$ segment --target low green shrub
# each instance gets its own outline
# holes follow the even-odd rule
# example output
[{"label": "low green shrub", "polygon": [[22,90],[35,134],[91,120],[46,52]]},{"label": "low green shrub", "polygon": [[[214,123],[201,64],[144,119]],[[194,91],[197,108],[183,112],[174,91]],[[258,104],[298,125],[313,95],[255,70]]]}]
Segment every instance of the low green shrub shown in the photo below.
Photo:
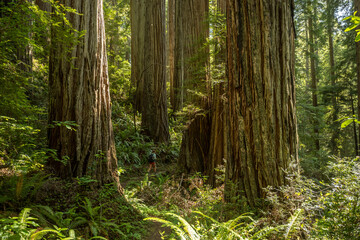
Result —
[{"label": "low green shrub", "polygon": [[36,195],[43,185],[45,180],[49,176],[42,173],[35,174],[23,174],[13,175],[9,177],[0,177],[0,205],[5,206],[3,207],[9,206],[13,208],[20,208],[28,204],[35,199]]},{"label": "low green shrub", "polygon": [[171,213],[165,214],[172,219],[172,221],[164,220],[165,219],[151,217],[144,220],[156,221],[162,223],[173,230],[180,239],[185,240],[223,240],[246,239],[263,239],[272,232],[278,230],[273,227],[266,227],[258,230],[256,221],[248,214],[244,214],[234,219],[232,219],[226,222],[220,222],[198,211],[194,211],[194,213],[198,215],[195,219],[194,223],[190,223],[181,216]]},{"label": "low green shrub", "polygon": [[322,183],[323,187],[326,190],[319,196],[320,215],[315,224],[313,234],[316,238],[327,239],[357,239],[360,235],[360,158],[358,157],[354,159],[335,159],[335,161],[329,164],[327,172],[331,180],[327,183]]}]

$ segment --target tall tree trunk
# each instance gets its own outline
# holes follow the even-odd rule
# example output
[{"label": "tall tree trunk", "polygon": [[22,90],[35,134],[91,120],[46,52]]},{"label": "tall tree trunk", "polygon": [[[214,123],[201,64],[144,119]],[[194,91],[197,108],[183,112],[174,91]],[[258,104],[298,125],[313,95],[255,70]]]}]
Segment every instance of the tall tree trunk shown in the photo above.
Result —
[{"label": "tall tree trunk", "polygon": [[[312,104],[315,109],[318,105],[317,94],[317,84],[316,71],[316,67],[315,54],[316,56],[314,45],[315,45],[314,36],[314,31],[313,20],[311,15],[310,13],[308,17],[309,33],[310,54],[311,81],[311,82]],[[320,150],[319,129],[319,122],[316,113],[315,116],[313,120],[314,128],[314,138],[316,152]]]},{"label": "tall tree trunk", "polygon": [[209,143],[211,120],[208,113],[210,106],[209,106],[211,95],[208,78],[209,48],[204,46],[209,35],[209,25],[206,21],[209,9],[209,0],[183,0],[181,1],[175,1],[175,22],[175,66],[173,90],[174,92],[174,103],[173,107],[174,111],[180,110],[187,104],[191,104],[200,109],[189,114],[189,122],[183,135],[180,155],[178,161],[179,166],[189,171],[204,172],[207,164],[207,158],[209,150]]},{"label": "tall tree trunk", "polygon": [[168,33],[169,43],[168,50],[169,72],[170,92],[170,102],[171,106],[175,106],[175,97],[174,82],[175,62],[175,57],[174,59],[175,53],[175,0],[168,0]]},{"label": "tall tree trunk", "polygon": [[286,180],[284,170],[289,169],[290,161],[297,163],[297,130],[295,110],[294,35],[292,12],[293,2],[289,0],[276,1],[270,0],[251,1],[247,0],[227,0],[227,65],[229,104],[229,140],[230,150],[226,168],[226,183],[232,182],[237,184],[226,184],[226,198],[236,195],[243,195],[248,199],[249,203],[254,204],[256,198],[264,197],[264,188],[268,186],[278,186],[284,184]]},{"label": "tall tree trunk", "polygon": [[139,0],[130,0],[131,28],[131,81],[132,85],[136,92],[136,94],[134,97],[134,106],[136,110],[140,111],[143,103],[142,92],[144,81],[143,81],[145,69],[145,56],[144,52],[145,52],[144,46],[145,42],[145,22],[146,10],[145,6],[146,2]]},{"label": "tall tree trunk", "polygon": [[209,89],[207,70],[209,54],[207,49],[204,45],[209,34],[209,27],[206,21],[209,7],[209,0],[182,0],[180,1],[175,1],[175,57],[175,69],[173,81],[172,90],[174,96],[172,108],[176,111],[181,110],[184,106],[185,101],[199,106],[207,105]]},{"label": "tall tree trunk", "polygon": [[142,128],[146,135],[147,135],[156,142],[167,142],[169,139],[169,133],[166,96],[166,75],[165,22],[165,0],[131,0],[132,24],[132,76],[133,80],[136,84],[136,108],[142,113]]},{"label": "tall tree trunk", "polygon": [[[356,42],[356,54],[357,72],[357,101],[357,107],[358,119],[360,119],[360,42]],[[360,0],[354,0],[354,3],[355,11],[357,11],[357,16],[360,16]],[[358,132],[359,136],[358,143],[360,143],[360,124],[359,126],[359,130]],[[358,150],[359,152],[356,153],[356,155],[360,155],[360,146],[358,146]]]},{"label": "tall tree trunk", "polygon": [[[67,43],[59,40],[62,36],[56,36],[56,32],[52,32],[51,49],[49,67],[49,85],[50,97],[49,120],[50,124],[55,124],[55,128],[50,128],[48,132],[49,147],[56,150],[58,159],[54,158],[49,161],[49,166],[60,176],[64,178],[82,177],[87,176],[97,180],[96,184],[100,186],[106,183],[111,183],[115,182],[119,190],[121,190],[117,170],[117,162],[111,118],[111,108],[108,75],[102,0],[90,1],[85,0],[69,1],[62,0],[60,3],[76,10],[80,14],[67,13],[66,17],[76,31],[85,31],[85,34],[72,49],[67,49]],[[64,126],[56,126],[57,121],[61,122],[72,121],[77,124],[76,131],[70,130]]]},{"label": "tall tree trunk", "polygon": [[337,101],[336,96],[337,98],[336,86],[335,63],[334,57],[333,34],[334,8],[335,8],[334,3],[332,0],[328,0],[326,1],[327,5],[327,30],[328,36],[329,52],[330,74],[331,85],[333,88],[331,99],[332,104],[333,108],[332,121],[332,126],[333,132],[330,141],[330,147],[333,153],[333,154],[337,154],[338,150],[337,142],[339,135],[339,123],[335,121],[338,119],[338,112],[339,110],[337,105]]},{"label": "tall tree trunk", "polygon": [[[210,114],[211,114],[210,144],[209,149],[208,163],[206,165],[206,175],[209,176],[209,183],[215,186],[216,174],[216,168],[220,165],[225,165],[224,159],[226,160],[228,157],[228,146],[226,143],[228,139],[227,133],[228,133],[227,126],[228,128],[227,105],[227,101],[226,88],[227,86],[225,73],[226,53],[226,43],[222,42],[224,36],[218,36],[217,43],[216,42],[215,68],[219,67],[224,69],[218,69],[219,73],[220,72],[224,71],[224,74],[221,74],[218,79],[214,79]],[[217,9],[221,14],[226,15],[226,0],[217,0]],[[224,25],[226,25],[226,18],[217,20],[224,20]]]}]

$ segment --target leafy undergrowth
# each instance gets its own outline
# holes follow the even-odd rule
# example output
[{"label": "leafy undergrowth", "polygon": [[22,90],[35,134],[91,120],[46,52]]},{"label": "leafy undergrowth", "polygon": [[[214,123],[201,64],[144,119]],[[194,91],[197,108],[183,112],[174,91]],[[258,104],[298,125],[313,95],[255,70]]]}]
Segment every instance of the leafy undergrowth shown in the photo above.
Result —
[{"label": "leafy undergrowth", "polygon": [[[7,133],[0,136],[0,166],[6,166],[0,170],[0,239],[7,239],[165,239],[356,239],[360,234],[360,159],[334,159],[325,169],[326,182],[321,182],[298,175],[289,175],[289,185],[275,189],[267,188],[267,197],[255,208],[250,208],[241,197],[230,203],[224,201],[224,166],[219,167],[216,188],[206,185],[207,177],[200,174],[185,175],[179,171],[175,162],[180,144],[179,134],[172,134],[172,145],[155,145],[134,128],[129,117],[122,116],[127,113],[119,107],[114,125],[119,163],[120,181],[124,189],[124,196],[120,195],[112,185],[106,185],[99,189],[92,186],[92,178],[82,178],[66,181],[42,173],[41,169],[49,153],[48,149],[40,149],[33,144],[37,141],[37,131],[8,118],[0,127],[0,132]],[[157,173],[147,173],[147,160],[148,152],[155,149],[157,156]],[[19,135],[13,139],[14,131]],[[6,149],[12,149],[11,155]]]},{"label": "leafy undergrowth", "polygon": [[146,234],[145,225],[143,221],[144,216],[130,204],[120,195],[112,184],[106,185],[99,189],[92,187],[91,184],[84,184],[78,181],[68,182],[40,174],[33,175],[30,174],[22,176],[12,176],[11,178],[1,179],[0,183],[1,199],[0,226],[0,239],[68,239],[89,239],[93,238],[118,239],[142,239],[142,236]]},{"label": "leafy undergrowth", "polygon": [[224,202],[222,197],[224,193],[223,177],[219,179],[218,188],[212,188],[206,184],[206,177],[196,174],[189,176],[176,172],[176,165],[160,165],[158,174],[147,174],[144,166],[137,176],[128,176],[125,192],[129,202],[151,221],[162,223],[173,231],[166,239],[217,239],[356,239],[360,234],[360,159],[355,159],[335,159],[327,166],[325,174],[328,178],[328,182],[320,182],[309,179],[297,174],[289,175],[289,185],[278,188],[267,188],[267,196],[256,209],[250,207],[243,201],[228,203]]},{"label": "leafy undergrowth", "polygon": [[176,171],[176,165],[166,163],[159,158],[157,173],[147,173],[147,164],[135,167],[128,165],[120,178],[124,186],[125,198],[121,197],[112,185],[107,185],[100,189],[93,188],[90,183],[85,183],[80,181],[68,182],[40,174],[15,175],[11,177],[2,177],[0,184],[1,197],[0,235],[2,239],[171,239],[344,239],[356,239],[359,234],[360,212],[359,189],[360,159],[335,159],[327,168],[328,182],[316,182],[297,175],[289,176],[290,185],[275,189],[269,188],[267,196],[262,205],[256,209],[251,209],[243,202],[227,203],[223,201],[224,186],[220,183],[216,189],[206,185],[206,178],[198,174],[186,176]]}]

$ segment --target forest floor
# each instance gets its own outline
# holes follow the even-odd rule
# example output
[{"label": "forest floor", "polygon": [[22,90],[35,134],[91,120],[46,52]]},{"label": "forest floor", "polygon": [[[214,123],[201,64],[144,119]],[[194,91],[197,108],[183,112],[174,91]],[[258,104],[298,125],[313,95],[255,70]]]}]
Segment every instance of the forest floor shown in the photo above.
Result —
[{"label": "forest floor", "polygon": [[158,222],[152,222],[149,227],[150,231],[149,235],[143,240],[160,240],[164,239],[162,235],[168,235],[171,233],[171,229],[168,228],[163,226],[163,224]]},{"label": "forest floor", "polygon": [[[124,176],[120,177],[121,184],[125,192],[131,192],[136,188],[138,192],[145,191],[143,192],[153,191],[153,194],[139,194],[135,197],[142,202],[147,202],[145,203],[153,202],[153,206],[148,206],[157,208],[156,201],[154,202],[154,197],[160,192],[156,192],[160,189],[156,186],[152,186],[150,189],[150,184],[154,183],[163,177],[169,175],[169,170],[175,167],[171,164],[157,163],[157,171],[156,173],[152,171],[149,173],[147,172],[148,168],[147,164],[137,167],[132,167],[131,169],[127,170]],[[171,230],[169,227],[163,226],[163,223],[151,221],[147,221],[147,226],[148,234],[142,239],[147,240],[158,240],[167,239],[163,237],[171,234]],[[160,217],[153,214],[150,214],[146,217]]]}]

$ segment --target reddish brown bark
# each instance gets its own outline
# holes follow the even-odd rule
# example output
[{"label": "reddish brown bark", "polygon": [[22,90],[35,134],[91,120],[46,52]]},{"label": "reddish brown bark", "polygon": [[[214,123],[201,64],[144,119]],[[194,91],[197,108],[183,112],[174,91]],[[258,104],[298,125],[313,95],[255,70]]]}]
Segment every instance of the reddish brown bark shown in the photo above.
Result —
[{"label": "reddish brown bark", "polygon": [[[63,0],[59,2],[74,9],[80,14],[73,13],[65,15],[74,28],[79,31],[85,31],[84,37],[80,38],[79,42],[71,49],[53,33],[52,37],[50,58],[49,83],[50,98],[49,119],[50,124],[57,122],[72,121],[77,124],[76,131],[70,130],[64,126],[56,126],[48,130],[49,147],[56,150],[58,159],[52,158],[48,164],[56,174],[64,178],[84,177],[86,176],[96,180],[98,185],[115,182],[120,191],[119,180],[117,170],[117,163],[111,119],[111,109],[105,40],[105,35],[102,0],[90,1],[81,0],[70,2]],[[58,160],[66,160],[62,162]]]},{"label": "reddish brown bark", "polygon": [[149,0],[145,1],[139,0],[131,0],[132,24],[132,80],[136,87],[135,100],[135,107],[142,115],[142,128],[145,134],[156,142],[169,142],[169,133],[166,96],[166,75],[165,24],[165,0]]},{"label": "reddish brown bark", "polygon": [[292,14],[292,0],[279,1],[263,0],[254,1],[244,0],[227,0],[227,61],[229,109],[229,156],[227,160],[226,175],[227,182],[232,182],[237,184],[226,184],[227,199],[235,195],[244,195],[252,205],[257,198],[264,197],[264,189],[268,186],[280,186],[286,182],[284,170],[289,168],[291,160],[297,161],[297,133],[295,109],[294,48],[294,34]]}]

